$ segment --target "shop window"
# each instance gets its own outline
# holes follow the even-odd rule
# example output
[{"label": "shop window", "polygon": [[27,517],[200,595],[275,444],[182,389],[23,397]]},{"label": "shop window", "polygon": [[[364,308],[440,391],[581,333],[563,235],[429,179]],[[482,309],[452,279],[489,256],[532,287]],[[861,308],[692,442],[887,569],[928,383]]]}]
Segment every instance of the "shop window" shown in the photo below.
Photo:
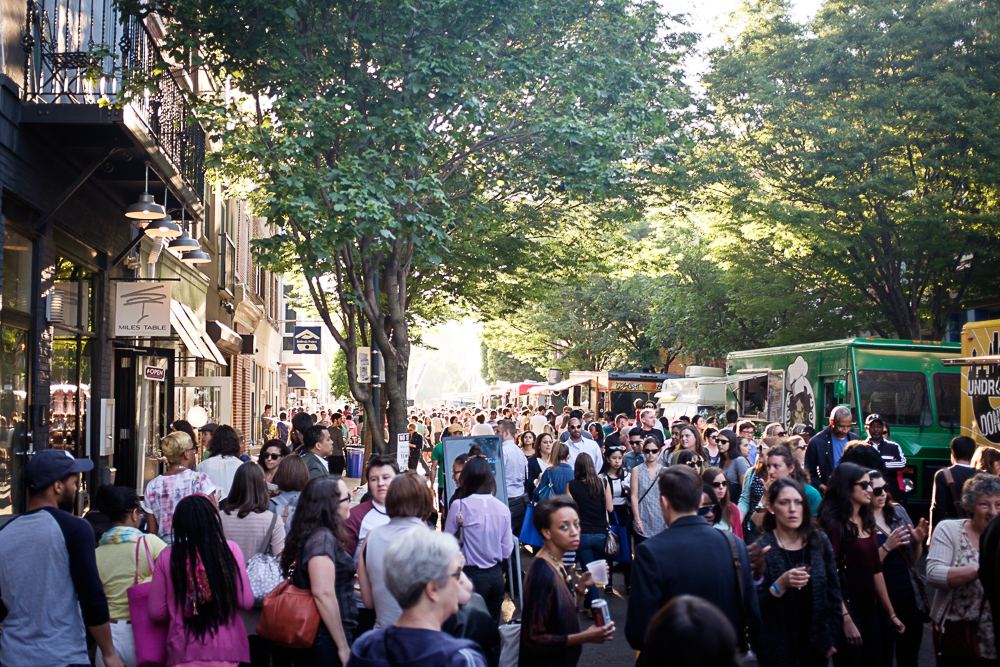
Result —
[{"label": "shop window", "polygon": [[4,311],[11,310],[27,314],[32,313],[32,283],[34,275],[31,250],[33,245],[30,240],[8,227],[4,235],[4,251],[2,297]]},{"label": "shop window", "polygon": [[857,371],[859,400],[863,414],[879,413],[889,426],[930,426],[932,422],[928,397],[926,376],[919,372],[872,370]]},{"label": "shop window", "polygon": [[0,423],[0,515],[8,515],[24,510],[23,503],[24,495],[22,466],[25,461],[27,425],[26,421],[27,399],[27,331],[4,325],[0,329]]}]

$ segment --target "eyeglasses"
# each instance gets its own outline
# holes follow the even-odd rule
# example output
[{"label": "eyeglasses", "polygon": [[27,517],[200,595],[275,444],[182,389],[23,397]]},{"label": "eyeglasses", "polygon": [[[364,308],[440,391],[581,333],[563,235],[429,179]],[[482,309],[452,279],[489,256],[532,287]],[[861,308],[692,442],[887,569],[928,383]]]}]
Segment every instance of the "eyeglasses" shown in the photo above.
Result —
[{"label": "eyeglasses", "polygon": [[869,490],[872,486],[870,482],[868,481],[860,481],[855,483],[855,485],[859,486],[864,490]]},{"label": "eyeglasses", "polygon": [[718,437],[713,434],[710,434],[706,435],[706,438],[715,440],[719,440],[716,438]]},{"label": "eyeglasses", "polygon": [[337,503],[338,505],[346,502],[350,502],[351,499],[349,494],[339,499]]},{"label": "eyeglasses", "polygon": [[699,507],[698,512],[698,516],[704,517],[710,514],[714,514],[714,506],[710,505]]},{"label": "eyeglasses", "polygon": [[638,445],[642,443],[641,439],[636,439],[634,440],[629,440],[629,443],[632,445]]},{"label": "eyeglasses", "polygon": [[724,481],[722,482],[710,483],[713,488],[721,489],[725,488],[728,484],[728,482]]},{"label": "eyeglasses", "polygon": [[265,454],[265,458],[269,460],[277,460],[281,458],[283,456],[280,454]]},{"label": "eyeglasses", "polygon": [[886,491],[886,487],[883,485],[884,486],[876,487],[872,487],[872,492],[874,496],[879,496],[883,495]]},{"label": "eyeglasses", "polygon": [[577,426],[572,425],[568,425],[568,430],[581,430],[583,426],[579,425],[575,425]]},{"label": "eyeglasses", "polygon": [[778,437],[784,437],[788,434],[786,432],[782,431],[780,432],[775,432],[774,431],[773,436]]},{"label": "eyeglasses", "polygon": [[650,455],[657,454],[659,450],[657,449],[644,449],[643,451],[645,454]]}]

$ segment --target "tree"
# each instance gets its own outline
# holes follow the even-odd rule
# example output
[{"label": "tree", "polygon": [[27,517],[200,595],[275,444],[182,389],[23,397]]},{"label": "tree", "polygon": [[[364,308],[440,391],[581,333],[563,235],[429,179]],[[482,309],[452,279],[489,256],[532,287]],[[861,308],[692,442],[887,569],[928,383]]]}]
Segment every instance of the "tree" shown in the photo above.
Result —
[{"label": "tree", "polygon": [[[890,330],[903,338],[919,339],[926,329],[934,340],[942,338],[949,319],[972,293],[990,289],[998,252],[997,186],[1000,182],[1000,113],[995,93],[1000,83],[997,12],[994,3],[879,0],[863,3],[830,0],[808,27],[791,21],[786,1],[767,0],[745,5],[745,30],[712,55],[712,71],[703,78],[708,92],[703,125],[707,130],[695,178],[702,182],[705,206],[725,211],[728,233],[762,249],[761,258],[777,257],[776,269],[816,285],[824,298],[845,304],[863,304],[861,314],[875,330]],[[779,240],[789,237],[799,240],[799,252],[785,256]]]},{"label": "tree", "polygon": [[[500,305],[508,311],[523,297],[519,286],[548,244],[558,244],[566,211],[588,206],[598,218],[628,208],[647,180],[649,165],[668,164],[687,141],[678,111],[689,104],[678,64],[693,41],[651,0],[417,0],[407,3],[366,0],[118,0],[132,14],[158,13],[165,19],[165,46],[177,62],[190,62],[236,92],[199,99],[199,113],[220,147],[211,164],[280,231],[260,244],[262,261],[274,269],[302,273],[320,316],[345,354],[351,394],[364,405],[366,418],[373,414],[372,392],[356,381],[355,349],[366,332],[384,353],[390,435],[403,430],[412,325],[441,315],[431,306],[458,307],[492,302],[482,287],[498,283]],[[141,94],[151,84],[132,78],[131,92]],[[369,428],[380,450],[382,428]]]},{"label": "tree", "polygon": [[491,348],[485,341],[481,341],[481,356],[482,362],[481,375],[488,382],[506,381],[519,382],[524,380],[535,381],[540,381],[545,378],[537,369],[508,353]]},{"label": "tree", "polygon": [[342,349],[338,349],[334,355],[331,368],[329,373],[331,393],[338,398],[342,397],[346,397],[350,395],[350,384],[348,380],[347,370],[346,355]]}]

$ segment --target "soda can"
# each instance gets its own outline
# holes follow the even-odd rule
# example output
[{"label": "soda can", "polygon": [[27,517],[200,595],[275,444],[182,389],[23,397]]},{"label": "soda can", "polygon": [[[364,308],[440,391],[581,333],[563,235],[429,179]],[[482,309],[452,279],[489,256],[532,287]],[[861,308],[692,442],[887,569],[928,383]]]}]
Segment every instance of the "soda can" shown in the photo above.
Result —
[{"label": "soda can", "polygon": [[591,612],[596,625],[601,626],[607,625],[611,622],[609,610],[607,602],[602,599],[596,599],[591,604]]}]

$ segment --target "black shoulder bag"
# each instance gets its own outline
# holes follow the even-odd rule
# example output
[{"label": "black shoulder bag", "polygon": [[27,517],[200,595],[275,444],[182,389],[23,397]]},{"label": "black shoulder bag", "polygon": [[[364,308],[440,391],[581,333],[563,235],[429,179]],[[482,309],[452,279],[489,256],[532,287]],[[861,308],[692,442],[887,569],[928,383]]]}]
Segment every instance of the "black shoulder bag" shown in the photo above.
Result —
[{"label": "black shoulder bag", "polygon": [[736,591],[737,609],[739,627],[736,629],[740,652],[738,663],[741,667],[758,667],[759,663],[750,646],[748,634],[742,577],[742,564],[739,556],[739,552],[735,537],[729,531],[721,531],[727,542],[729,547],[734,569],[734,576]]}]

